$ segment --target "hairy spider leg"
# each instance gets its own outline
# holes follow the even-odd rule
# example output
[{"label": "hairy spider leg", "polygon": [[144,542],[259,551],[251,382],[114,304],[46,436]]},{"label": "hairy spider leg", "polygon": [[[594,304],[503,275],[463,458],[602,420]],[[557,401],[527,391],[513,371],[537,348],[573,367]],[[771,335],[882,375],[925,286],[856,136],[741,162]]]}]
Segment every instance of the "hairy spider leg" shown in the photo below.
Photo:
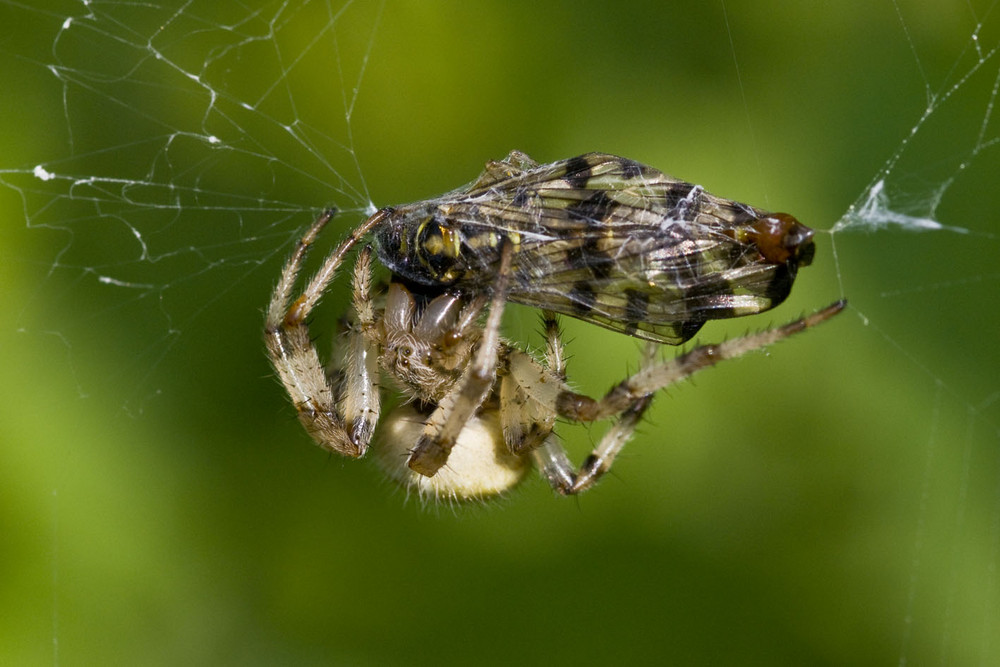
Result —
[{"label": "hairy spider leg", "polygon": [[[321,231],[337,212],[333,208],[322,214],[299,241],[295,250],[287,262],[272,295],[265,318],[265,340],[270,360],[297,410],[299,420],[320,447],[351,457],[359,457],[365,453],[378,410],[377,369],[374,365],[375,358],[359,334],[351,334],[351,347],[357,350],[345,369],[347,378],[345,396],[352,393],[352,385],[362,396],[346,397],[344,407],[352,411],[346,424],[337,409],[338,399],[311,340],[305,321],[323,294],[350,250],[389,213],[384,209],[370,217],[330,254],[300,296],[290,303],[295,283],[309,249]],[[364,283],[371,261],[359,261],[355,273],[355,285]],[[371,312],[366,293],[360,300],[355,290],[355,307]]]},{"label": "hairy spider leg", "polygon": [[597,446],[578,469],[574,467],[564,449],[551,437],[532,453],[542,473],[556,491],[564,495],[577,494],[593,486],[609,468],[632,434],[656,391],[685,379],[700,370],[762,348],[830,319],[845,308],[846,301],[840,300],[821,310],[782,326],[716,344],[699,346],[678,357],[658,363],[652,362],[648,352],[643,368],[617,385],[599,400],[570,391],[563,391],[552,406],[560,416],[575,421],[589,422],[619,416],[619,420],[609,428]]},{"label": "hairy spider leg", "polygon": [[407,464],[411,469],[425,476],[433,476],[447,461],[448,456],[464,426],[482,405],[493,387],[496,378],[498,355],[501,347],[500,326],[505,304],[510,275],[512,248],[509,241],[504,241],[501,253],[501,259],[483,335],[473,361],[456,387],[440,402],[438,407],[427,420],[423,434],[411,453]]}]

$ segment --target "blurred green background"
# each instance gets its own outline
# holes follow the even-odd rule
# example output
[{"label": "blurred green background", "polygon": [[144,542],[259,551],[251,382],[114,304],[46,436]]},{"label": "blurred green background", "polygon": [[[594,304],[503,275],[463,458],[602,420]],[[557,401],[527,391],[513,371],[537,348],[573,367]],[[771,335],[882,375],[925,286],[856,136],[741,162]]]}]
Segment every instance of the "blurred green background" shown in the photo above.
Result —
[{"label": "blurred green background", "polygon": [[[0,1],[0,125],[0,300],[5,312],[0,329],[0,661],[4,664],[460,664],[654,662],[685,664],[1000,664],[1000,458],[997,451],[997,148],[969,153],[998,134],[988,106],[998,67],[996,57],[974,72],[973,31],[985,54],[998,42],[994,3],[898,1],[906,32],[892,2],[539,2],[457,3],[390,1],[378,3],[194,3],[177,12],[167,5],[47,3],[34,9]],[[924,216],[943,179],[958,176],[936,209],[940,220],[970,233],[875,231],[818,235],[818,257],[781,309],[754,319],[706,325],[699,339],[711,341],[785,321],[846,295],[852,308],[837,320],[758,355],[716,368],[664,394],[605,482],[579,499],[556,498],[538,478],[490,507],[427,507],[384,482],[373,464],[330,458],[309,442],[266,364],[260,332],[263,305],[295,237],[321,207],[336,204],[346,212],[319,251],[360,220],[362,209],[434,196],[474,179],[484,162],[517,148],[544,162],[596,150],[626,155],[735,199],[793,213],[809,226],[829,230],[903,141],[929,102],[971,72],[969,82],[934,112],[886,181],[905,212]],[[601,393],[634,366],[641,346],[627,338],[568,321],[571,378],[586,392]],[[313,328],[321,349],[346,303],[342,281],[321,307]],[[536,314],[515,307],[505,323],[508,336],[538,346]],[[581,459],[602,430],[564,427],[565,441]],[[56,178],[34,177],[35,164]]]}]

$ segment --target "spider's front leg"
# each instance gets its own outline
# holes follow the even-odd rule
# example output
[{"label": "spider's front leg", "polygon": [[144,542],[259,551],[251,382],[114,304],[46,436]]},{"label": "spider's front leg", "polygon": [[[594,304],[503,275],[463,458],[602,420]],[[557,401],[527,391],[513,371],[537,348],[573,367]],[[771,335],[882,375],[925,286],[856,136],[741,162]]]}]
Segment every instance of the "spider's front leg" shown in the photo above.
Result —
[{"label": "spider's front leg", "polygon": [[366,323],[371,324],[374,314],[370,302],[370,249],[361,252],[354,272],[354,299],[359,321],[359,330],[350,332],[350,354],[345,365],[342,396],[338,396],[328,379],[311,338],[305,321],[349,251],[385,214],[380,212],[368,219],[331,253],[300,296],[291,302],[292,289],[309,248],[323,228],[335,214],[328,210],[310,227],[287,262],[270,301],[265,320],[265,341],[269,358],[297,411],[299,420],[316,443],[324,448],[346,456],[359,457],[365,453],[379,409],[379,398],[377,384],[377,359],[372,342],[365,337]]},{"label": "spider's front leg", "polygon": [[353,285],[353,302],[357,323],[348,334],[349,343],[343,365],[343,378],[340,398],[338,402],[339,414],[343,416],[346,430],[352,442],[361,448],[361,455],[370,441],[380,413],[380,401],[378,353],[380,339],[372,297],[371,248],[366,246],[359,254],[355,267]]},{"label": "spider's front leg", "polygon": [[427,420],[423,434],[409,456],[408,465],[414,471],[429,477],[434,475],[447,461],[450,452],[467,422],[476,414],[491,390],[496,379],[497,360],[501,344],[500,327],[509,282],[512,252],[510,243],[505,240],[501,252],[501,259],[497,277],[493,290],[489,313],[478,348],[470,365],[452,391],[440,401],[438,407]]}]

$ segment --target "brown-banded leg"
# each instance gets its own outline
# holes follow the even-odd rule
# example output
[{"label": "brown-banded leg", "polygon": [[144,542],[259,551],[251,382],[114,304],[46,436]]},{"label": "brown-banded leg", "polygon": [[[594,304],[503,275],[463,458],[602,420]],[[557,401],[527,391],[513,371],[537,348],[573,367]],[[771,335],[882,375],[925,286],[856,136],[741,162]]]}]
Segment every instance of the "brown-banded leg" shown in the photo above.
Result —
[{"label": "brown-banded leg", "polygon": [[653,395],[647,395],[638,399],[619,415],[618,419],[608,429],[597,446],[578,469],[571,462],[564,448],[551,437],[533,452],[534,459],[542,474],[555,491],[563,495],[574,495],[589,489],[609,470],[615,458],[633,434],[644,413],[652,401]]},{"label": "brown-banded leg", "polygon": [[688,377],[698,370],[764,347],[826,320],[843,310],[847,302],[839,301],[818,312],[777,328],[731,340],[720,344],[700,346],[674,359],[660,363],[653,363],[653,346],[647,346],[646,361],[638,372],[615,387],[600,401],[569,391],[563,392],[556,401],[555,408],[561,416],[577,421],[593,421],[618,415],[618,421],[609,428],[598,445],[577,472],[562,447],[550,437],[533,453],[537,464],[552,487],[564,495],[576,494],[589,488],[605,473],[632,434],[656,391]]},{"label": "brown-banded leg", "polygon": [[432,476],[447,462],[448,454],[469,418],[473,416],[483,403],[495,383],[498,355],[501,347],[500,328],[509,283],[512,251],[510,243],[505,240],[501,252],[501,258],[490,304],[490,308],[479,345],[472,362],[452,391],[440,401],[438,407],[428,419],[422,436],[410,454],[408,464],[411,469],[425,476]]},{"label": "brown-banded leg", "polygon": [[[606,431],[598,444],[578,469],[571,462],[564,448],[553,438],[549,438],[534,453],[535,461],[543,476],[556,491],[563,495],[572,495],[590,489],[611,466],[614,460],[633,434],[644,413],[652,401],[653,393],[634,397],[631,404],[619,413],[616,420]],[[643,357],[643,368],[655,363],[658,345],[648,342]],[[558,398],[552,402],[553,410]]]},{"label": "brown-banded leg", "polygon": [[305,257],[321,231],[336,214],[335,208],[323,212],[297,243],[296,248],[285,264],[278,282],[272,293],[272,297],[266,315],[266,333],[280,328],[286,315],[293,288]]},{"label": "brown-banded leg", "polygon": [[[578,471],[571,462],[565,450],[551,434],[557,415],[555,407],[560,396],[566,391],[566,363],[558,321],[553,312],[543,311],[543,330],[546,340],[544,366],[525,352],[509,349],[504,354],[504,372],[499,390],[501,424],[506,443],[511,452],[520,454],[531,452],[543,475],[555,490],[565,495],[578,493],[590,487],[610,466],[615,457],[629,439],[651,399],[649,395],[636,399],[632,407],[623,411],[617,421],[611,425],[593,452]],[[658,346],[648,344],[642,367],[653,364]]]},{"label": "brown-banded leg", "polygon": [[[284,322],[300,322],[306,319],[325,292],[348,253],[375,227],[382,223],[387,216],[391,213],[391,209],[382,209],[367,219],[358,227],[353,230],[350,236],[346,239],[325,258],[317,273],[313,276],[302,293],[284,314]],[[294,262],[295,268],[285,292],[285,302],[308,247],[313,242],[321,229],[335,215],[335,209],[325,212],[309,231],[286,266],[286,271]],[[270,316],[275,304],[273,299],[269,311],[268,323],[272,322]],[[279,287],[285,278],[284,273]],[[279,291],[275,289],[276,297]]]},{"label": "brown-banded leg", "polygon": [[574,421],[596,421],[616,415],[628,409],[638,399],[684,379],[702,369],[765,347],[827,320],[843,310],[847,301],[839,301],[817,312],[779,327],[716,344],[709,344],[693,348],[686,353],[667,361],[647,366],[621,382],[599,400],[569,391],[559,396],[556,405],[558,415]]}]

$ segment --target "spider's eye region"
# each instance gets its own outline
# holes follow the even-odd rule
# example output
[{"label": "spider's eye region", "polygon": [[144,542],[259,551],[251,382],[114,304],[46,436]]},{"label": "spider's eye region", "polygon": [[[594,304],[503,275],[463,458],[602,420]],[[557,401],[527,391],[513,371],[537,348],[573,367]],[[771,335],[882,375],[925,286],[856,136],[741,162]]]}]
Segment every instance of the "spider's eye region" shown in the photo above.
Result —
[{"label": "spider's eye region", "polygon": [[396,349],[396,359],[398,364],[403,367],[408,367],[414,354],[414,351],[412,347],[405,345]]},{"label": "spider's eye region", "polygon": [[448,349],[456,345],[461,342],[463,337],[461,332],[457,330],[453,330],[448,332],[442,337],[441,346],[444,349]]}]

